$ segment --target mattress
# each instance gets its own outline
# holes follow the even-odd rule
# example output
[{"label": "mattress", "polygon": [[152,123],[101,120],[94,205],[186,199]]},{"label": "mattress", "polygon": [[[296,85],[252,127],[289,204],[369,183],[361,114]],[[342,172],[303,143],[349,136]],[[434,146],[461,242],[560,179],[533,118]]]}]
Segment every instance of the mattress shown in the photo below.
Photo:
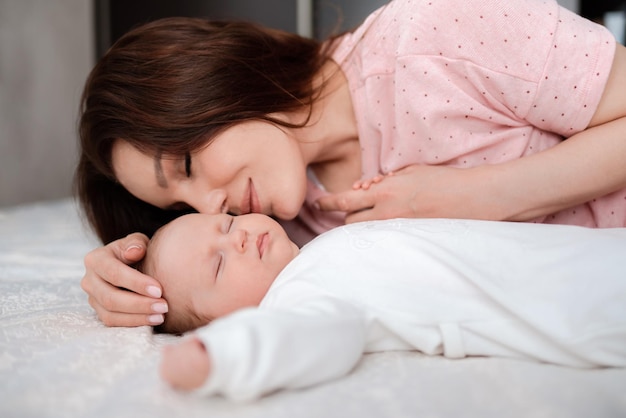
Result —
[{"label": "mattress", "polygon": [[150,327],[108,328],[99,322],[80,287],[80,281],[84,272],[83,256],[99,244],[81,219],[75,201],[67,199],[0,209],[0,417],[215,417],[360,417],[626,417],[626,369],[600,369],[584,370],[501,358],[470,358],[457,360],[426,356],[416,352],[390,352],[365,355],[348,376],[304,390],[276,392],[252,403],[235,403],[219,397],[204,398],[172,390],[159,379],[158,370],[161,348],[181,337],[153,334]]}]

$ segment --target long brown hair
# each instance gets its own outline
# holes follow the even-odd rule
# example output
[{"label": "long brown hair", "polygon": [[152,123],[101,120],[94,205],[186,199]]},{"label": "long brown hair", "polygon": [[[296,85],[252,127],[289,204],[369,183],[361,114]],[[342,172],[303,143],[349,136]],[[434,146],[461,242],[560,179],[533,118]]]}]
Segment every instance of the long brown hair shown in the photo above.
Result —
[{"label": "long brown hair", "polygon": [[206,146],[216,134],[239,122],[252,119],[265,120],[285,126],[298,127],[269,117],[273,113],[310,109],[322,86],[314,87],[313,81],[329,56],[318,41],[244,22],[214,21],[192,18],[166,18],[143,25],[129,32],[117,41],[98,62],[87,79],[82,98],[79,128],[80,158],[75,175],[75,189],[88,221],[102,241],[106,243],[136,231],[152,235],[157,228],[182,213],[159,209],[132,196],[116,181],[111,162],[111,149],[116,138],[125,140],[142,151],[154,154],[158,152],[180,156]]}]

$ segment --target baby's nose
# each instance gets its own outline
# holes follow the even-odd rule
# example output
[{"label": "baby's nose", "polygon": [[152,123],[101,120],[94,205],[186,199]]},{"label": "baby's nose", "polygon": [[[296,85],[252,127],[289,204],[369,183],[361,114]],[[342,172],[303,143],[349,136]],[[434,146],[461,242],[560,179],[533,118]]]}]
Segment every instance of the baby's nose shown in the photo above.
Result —
[{"label": "baby's nose", "polygon": [[231,232],[231,241],[236,250],[240,252],[244,252],[247,248],[248,236],[247,232],[239,228],[238,230]]}]

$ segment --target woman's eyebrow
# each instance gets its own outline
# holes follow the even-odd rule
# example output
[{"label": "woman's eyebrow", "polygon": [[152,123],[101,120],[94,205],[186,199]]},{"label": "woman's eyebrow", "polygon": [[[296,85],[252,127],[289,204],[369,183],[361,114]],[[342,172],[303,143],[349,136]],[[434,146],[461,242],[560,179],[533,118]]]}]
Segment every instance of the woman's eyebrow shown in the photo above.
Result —
[{"label": "woman's eyebrow", "polygon": [[165,177],[162,166],[161,161],[161,157],[162,153],[160,152],[161,151],[157,152],[153,160],[156,179],[159,186],[163,188],[167,188],[168,186],[167,180]]}]

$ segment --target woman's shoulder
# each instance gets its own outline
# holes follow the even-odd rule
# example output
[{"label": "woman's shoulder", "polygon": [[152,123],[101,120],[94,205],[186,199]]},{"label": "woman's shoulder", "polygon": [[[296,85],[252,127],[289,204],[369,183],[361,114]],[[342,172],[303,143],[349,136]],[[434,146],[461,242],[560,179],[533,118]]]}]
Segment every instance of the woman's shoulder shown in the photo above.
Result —
[{"label": "woman's shoulder", "polygon": [[390,4],[395,2],[384,5],[370,13],[364,21],[359,26],[352,30],[346,32],[330,41],[332,44],[331,48],[332,52],[331,56],[334,61],[338,63],[344,62],[348,56],[355,50],[356,46],[362,43],[367,33],[380,31],[380,24],[385,25],[389,14],[387,11]]},{"label": "woman's shoulder", "polygon": [[333,59],[340,64],[344,62],[348,65],[365,61],[368,65],[374,63],[374,72],[379,69],[377,63],[392,61],[402,56],[411,57],[438,57],[442,55],[454,59],[470,59],[477,56],[489,57],[488,46],[497,47],[496,42],[511,43],[519,33],[526,31],[532,36],[537,27],[554,27],[558,14],[558,6],[555,1],[541,2],[530,0],[519,0],[515,2],[503,2],[499,0],[440,0],[436,1],[424,0],[393,0],[371,13],[360,26],[353,31],[345,34],[335,40]]}]

